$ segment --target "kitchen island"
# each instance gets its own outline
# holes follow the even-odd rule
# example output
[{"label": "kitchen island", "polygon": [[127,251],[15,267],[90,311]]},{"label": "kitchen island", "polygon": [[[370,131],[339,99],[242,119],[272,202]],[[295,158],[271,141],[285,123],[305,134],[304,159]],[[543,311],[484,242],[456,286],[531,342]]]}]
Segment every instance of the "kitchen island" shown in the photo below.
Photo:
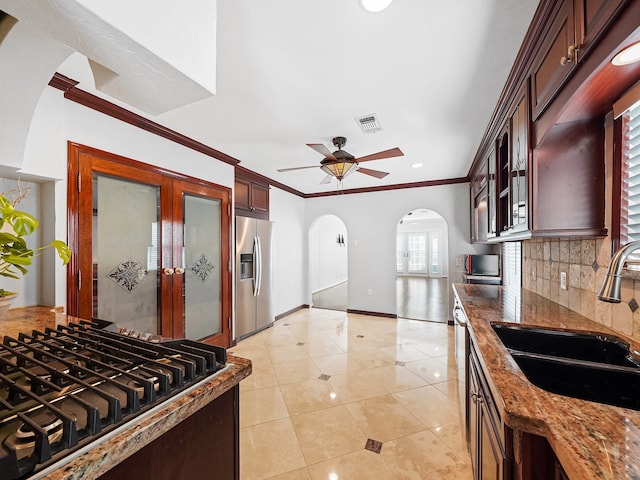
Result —
[{"label": "kitchen island", "polygon": [[[239,392],[238,383],[251,373],[251,361],[229,355],[224,369],[148,410],[71,454],[30,478],[46,478],[50,480],[82,480],[120,478],[151,478],[158,479],[197,478],[197,472],[216,473],[216,478],[235,480],[239,477],[238,441],[239,437],[238,414]],[[78,319],[45,307],[29,307],[9,311],[0,328],[0,335],[16,338],[20,332],[30,333],[34,329],[42,331],[47,327],[55,329],[59,325],[65,326],[71,323],[79,323]]]},{"label": "kitchen island", "polygon": [[538,441],[521,441],[525,439],[541,439],[549,445],[558,465],[556,473],[545,478],[594,479],[640,479],[640,412],[632,410],[554,394],[537,387],[529,382],[490,325],[497,322],[557,329],[564,329],[612,335],[629,343],[631,351],[640,352],[640,346],[637,342],[529,291],[499,286],[455,284],[453,288],[458,304],[462,306],[467,319],[468,345],[472,354],[466,356],[467,361],[477,362],[489,389],[501,423],[496,430],[506,444],[504,450],[506,470],[505,478],[544,478],[544,463]]}]

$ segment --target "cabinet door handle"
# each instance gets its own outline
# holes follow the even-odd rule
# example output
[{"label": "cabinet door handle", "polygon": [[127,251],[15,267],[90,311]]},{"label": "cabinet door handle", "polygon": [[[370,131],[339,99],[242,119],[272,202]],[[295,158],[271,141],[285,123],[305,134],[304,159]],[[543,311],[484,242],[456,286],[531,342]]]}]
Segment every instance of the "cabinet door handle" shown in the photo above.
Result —
[{"label": "cabinet door handle", "polygon": [[173,270],[175,269],[167,267],[163,269],[163,273],[166,275],[173,275],[175,271]]},{"label": "cabinet door handle", "polygon": [[180,267],[176,267],[174,270],[175,274],[180,274],[178,275],[184,274],[185,271],[184,268]]},{"label": "cabinet door handle", "polygon": [[560,63],[564,66],[564,65],[572,63],[577,63],[577,55],[580,49],[580,45],[577,45],[573,44],[568,47],[567,54],[566,56],[561,57]]}]

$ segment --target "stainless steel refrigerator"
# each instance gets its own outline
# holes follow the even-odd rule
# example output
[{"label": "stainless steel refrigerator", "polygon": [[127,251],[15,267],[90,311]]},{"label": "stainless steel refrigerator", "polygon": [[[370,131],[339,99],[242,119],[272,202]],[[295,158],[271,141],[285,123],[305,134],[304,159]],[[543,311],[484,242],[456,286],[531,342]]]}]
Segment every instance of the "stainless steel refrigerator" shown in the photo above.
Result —
[{"label": "stainless steel refrigerator", "polygon": [[235,339],[241,338],[267,327],[274,322],[274,317],[272,303],[272,269],[271,265],[272,223],[268,221],[238,216],[236,220],[236,316]]}]

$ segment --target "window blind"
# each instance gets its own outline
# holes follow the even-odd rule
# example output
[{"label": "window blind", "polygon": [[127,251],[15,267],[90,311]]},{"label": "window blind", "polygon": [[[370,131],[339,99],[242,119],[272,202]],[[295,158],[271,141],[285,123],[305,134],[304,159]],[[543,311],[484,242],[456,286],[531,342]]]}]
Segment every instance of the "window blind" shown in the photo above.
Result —
[{"label": "window blind", "polygon": [[622,171],[622,179],[620,218],[620,239],[622,245],[631,241],[640,240],[640,102],[637,102],[623,114],[622,123]]}]

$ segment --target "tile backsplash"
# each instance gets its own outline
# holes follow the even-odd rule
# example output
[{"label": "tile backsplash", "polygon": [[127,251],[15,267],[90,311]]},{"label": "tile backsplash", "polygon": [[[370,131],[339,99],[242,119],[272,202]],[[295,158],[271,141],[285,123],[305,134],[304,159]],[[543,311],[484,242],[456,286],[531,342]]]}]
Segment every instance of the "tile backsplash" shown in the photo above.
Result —
[{"label": "tile backsplash", "polygon": [[[556,238],[550,239],[534,239],[522,242],[522,287],[564,306],[590,319],[640,341],[640,276],[636,276],[637,280],[630,278],[624,278],[622,284],[622,301],[618,305],[597,300],[597,293],[603,281],[611,256],[611,244],[608,237],[595,239]],[[561,282],[562,272],[566,274],[566,289],[562,288]]]}]

